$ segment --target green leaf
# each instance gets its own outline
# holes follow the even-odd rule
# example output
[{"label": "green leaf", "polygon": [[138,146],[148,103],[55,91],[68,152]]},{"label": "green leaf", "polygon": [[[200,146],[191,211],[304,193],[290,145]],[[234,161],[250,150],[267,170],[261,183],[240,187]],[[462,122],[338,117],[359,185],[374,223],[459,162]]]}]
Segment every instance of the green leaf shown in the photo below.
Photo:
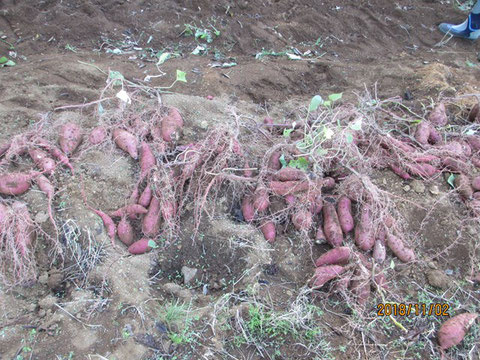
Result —
[{"label": "green leaf", "polygon": [[291,132],[295,129],[292,128],[290,129],[284,129],[283,134],[284,137],[289,137]]},{"label": "green leaf", "polygon": [[148,246],[153,249],[159,248],[158,247],[158,246],[154,240],[149,240],[148,242]]},{"label": "green leaf", "polygon": [[301,157],[295,160],[291,160],[288,165],[288,167],[295,168],[306,171],[308,168],[309,164],[305,157]]},{"label": "green leaf", "polygon": [[317,150],[317,154],[321,156],[324,156],[328,154],[328,150],[326,149],[320,148]]},{"label": "green leaf", "polygon": [[341,99],[343,95],[343,93],[333,93],[335,94],[330,94],[328,97],[328,99],[332,102],[333,102],[337,101]]},{"label": "green leaf", "polygon": [[331,101],[329,100],[325,101],[323,103],[324,106],[329,107],[331,106]]},{"label": "green leaf", "polygon": [[6,64],[4,63],[8,62],[8,58],[4,56],[0,57],[0,64]]},{"label": "green leaf", "polygon": [[476,67],[477,65],[468,60],[467,59],[466,64],[468,67]]},{"label": "green leaf", "polygon": [[171,54],[169,52],[166,52],[162,53],[159,57],[159,61],[158,59],[157,65],[161,65],[162,64],[167,60],[170,58]]},{"label": "green leaf", "polygon": [[182,71],[177,69],[176,74],[176,81],[187,82],[186,77],[186,73]]},{"label": "green leaf", "polygon": [[6,66],[14,66],[17,64],[11,60],[9,60],[3,65]]},{"label": "green leaf", "polygon": [[354,139],[352,134],[349,132],[347,132],[346,135],[346,140],[348,144],[351,144],[352,143]]},{"label": "green leaf", "polygon": [[319,95],[315,95],[311,100],[308,110],[310,112],[317,110],[320,105],[324,103],[324,102],[321,96]]},{"label": "green leaf", "polygon": [[113,84],[114,86],[121,85],[125,79],[123,75],[119,72],[110,70],[109,75],[109,80],[113,80]]},{"label": "green leaf", "polygon": [[453,173],[448,177],[447,182],[452,188],[455,188],[454,182],[456,177]]},{"label": "green leaf", "polygon": [[355,131],[360,131],[362,128],[362,121],[363,120],[359,119],[354,122],[355,123],[350,124],[350,128]]},{"label": "green leaf", "polygon": [[393,269],[395,268],[395,264],[393,260],[393,258],[390,263],[390,268]]},{"label": "green leaf", "polygon": [[282,165],[282,167],[287,167],[287,162],[286,162],[284,154],[282,154],[279,159],[279,160]]}]

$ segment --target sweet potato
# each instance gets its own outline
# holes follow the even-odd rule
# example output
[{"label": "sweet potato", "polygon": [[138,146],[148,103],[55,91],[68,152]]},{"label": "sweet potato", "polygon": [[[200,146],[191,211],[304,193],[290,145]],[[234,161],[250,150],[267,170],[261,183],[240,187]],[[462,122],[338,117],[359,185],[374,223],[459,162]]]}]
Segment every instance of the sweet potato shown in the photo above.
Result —
[{"label": "sweet potato", "polygon": [[468,173],[469,167],[466,163],[460,160],[456,159],[452,157],[447,157],[443,159],[442,158],[442,163],[445,168],[453,172],[464,172]]},{"label": "sweet potato", "polygon": [[100,126],[96,127],[90,132],[88,140],[91,145],[97,145],[101,143],[105,140],[107,136],[107,132],[105,128],[103,126]]},{"label": "sweet potato", "polygon": [[111,218],[111,217],[106,214],[100,210],[94,209],[95,208],[89,206],[89,208],[101,218],[107,231],[107,233],[111,240],[113,246],[114,242],[116,233],[116,228],[115,224]]},{"label": "sweet potato", "polygon": [[327,241],[330,245],[334,247],[338,247],[342,245],[343,241],[343,235],[342,231],[336,210],[334,204],[327,201],[325,201],[323,208],[323,219],[324,221],[323,226],[323,230]]},{"label": "sweet potato", "polygon": [[167,142],[170,142],[178,140],[180,136],[180,132],[183,126],[183,120],[181,115],[178,109],[172,107],[168,109],[168,114],[162,118],[161,123],[161,132],[163,140]]},{"label": "sweet potato", "polygon": [[424,154],[413,157],[415,158],[412,160],[417,163],[424,163],[437,162],[440,160],[437,156],[433,155]]},{"label": "sweet potato", "polygon": [[399,166],[395,164],[391,163],[390,162],[389,166],[392,171],[397,175],[403,179],[406,180],[410,180],[412,177],[404,170]]},{"label": "sweet potato", "polygon": [[39,175],[35,180],[40,190],[46,194],[48,203],[48,212],[50,220],[55,229],[56,229],[56,224],[54,220],[53,214],[52,205],[54,194],[54,187],[51,183],[50,180],[43,175]]},{"label": "sweet potato", "polygon": [[350,248],[346,246],[341,246],[343,247],[338,247],[330,250],[325,253],[318,258],[315,263],[315,266],[318,267],[325,265],[345,265],[349,262],[351,254]]},{"label": "sweet potato", "polygon": [[6,142],[8,143],[5,143],[1,145],[0,146],[0,157],[4,155],[10,148],[12,143],[10,142]]},{"label": "sweet potato", "polygon": [[462,174],[458,174],[455,178],[455,186],[457,190],[463,199],[466,200],[471,199],[473,195],[473,189],[470,180],[466,175]]},{"label": "sweet potato", "polygon": [[142,231],[145,236],[155,236],[159,232],[160,226],[161,206],[160,199],[154,196],[151,200],[147,213],[144,217],[142,221]]},{"label": "sweet potato", "polygon": [[12,203],[11,207],[15,214],[16,219],[15,234],[15,243],[19,250],[22,256],[26,257],[29,250],[28,249],[33,243],[36,237],[35,229],[28,208],[26,204],[18,201]]},{"label": "sweet potato", "polygon": [[478,200],[480,200],[480,191],[477,191],[473,193],[473,199]]},{"label": "sweet potato", "polygon": [[305,209],[298,209],[292,216],[292,222],[295,228],[300,231],[304,230],[308,230],[311,228],[313,221],[311,212],[310,212]]},{"label": "sweet potato", "polygon": [[260,229],[265,238],[268,242],[272,243],[275,241],[276,233],[275,224],[271,221],[265,221],[260,227]]},{"label": "sweet potato", "polygon": [[308,194],[309,211],[314,215],[320,214],[323,208],[323,199],[321,193],[321,191],[313,191]]},{"label": "sweet potato", "polygon": [[472,188],[476,191],[480,191],[480,176],[477,176],[473,178],[471,184]]},{"label": "sweet potato", "polygon": [[476,157],[472,157],[470,160],[473,165],[477,168],[480,168],[480,158]]},{"label": "sweet potato", "polygon": [[132,227],[125,216],[123,216],[119,223],[117,227],[117,231],[118,237],[126,246],[128,246],[132,245],[134,238],[133,228]]},{"label": "sweet potato", "polygon": [[255,210],[253,204],[252,198],[248,196],[247,196],[243,198],[241,206],[242,212],[244,219],[246,222],[250,222],[254,220],[255,214]]},{"label": "sweet potato", "polygon": [[439,172],[438,171],[434,166],[433,166],[427,163],[422,163],[420,164],[410,164],[408,167],[408,172],[413,175],[415,176],[419,176],[423,178],[428,178],[432,177]]},{"label": "sweet potato", "polygon": [[467,143],[465,141],[465,143],[457,141],[451,141],[447,143],[442,145],[436,145],[435,148],[438,151],[442,152],[444,156],[448,156],[447,155],[455,157],[467,157],[471,155],[471,149]]},{"label": "sweet potato", "polygon": [[304,171],[297,169],[289,167],[285,167],[277,171],[274,175],[274,179],[280,181],[290,181],[303,180],[307,178],[307,174]]},{"label": "sweet potato", "polygon": [[319,225],[317,229],[316,235],[315,239],[317,244],[322,244],[326,242],[327,242],[326,237],[323,231],[323,225]]},{"label": "sweet potato", "polygon": [[261,186],[259,186],[255,191],[252,201],[253,201],[253,206],[255,210],[255,211],[260,212],[260,213],[265,211],[270,205],[270,203],[268,191],[265,187]]},{"label": "sweet potato", "polygon": [[44,139],[38,139],[37,141],[38,145],[39,145],[44,148],[54,157],[61,163],[68,167],[71,171],[73,176],[74,175],[74,171],[73,167],[70,162],[68,157],[59,149],[57,147],[50,144]]},{"label": "sweet potato", "polygon": [[480,121],[480,104],[478,103],[476,104],[475,104],[469,113],[468,118],[467,118],[469,122],[475,122],[479,123]]},{"label": "sweet potato", "polygon": [[386,250],[384,242],[378,239],[376,239],[374,245],[373,253],[373,257],[376,263],[381,264],[385,261],[386,255]]},{"label": "sweet potato", "polygon": [[69,155],[73,153],[77,148],[80,144],[82,140],[82,133],[81,129],[77,124],[73,123],[66,123],[60,128],[58,140],[61,149],[65,154]]},{"label": "sweet potato", "polygon": [[268,163],[268,168],[275,171],[278,170],[280,170],[282,165],[281,166],[280,160],[279,160],[282,154],[280,151],[275,151],[271,156]]},{"label": "sweet potato", "polygon": [[360,210],[360,217],[356,227],[355,228],[355,242],[357,246],[361,249],[365,251],[369,251],[373,246],[375,242],[375,238],[373,232],[373,228],[370,209],[368,204],[363,204]]},{"label": "sweet potato", "polygon": [[382,273],[376,273],[374,277],[374,283],[377,289],[381,288],[387,290],[388,288],[387,281],[385,275]]},{"label": "sweet potato", "polygon": [[438,144],[442,142],[442,137],[441,135],[435,128],[431,127],[430,130],[428,139],[428,143],[433,144]]},{"label": "sweet potato", "polygon": [[439,103],[428,116],[428,121],[429,121],[434,125],[440,127],[446,126],[448,122],[448,118],[446,113],[446,109],[444,103]]},{"label": "sweet potato", "polygon": [[316,289],[321,288],[324,284],[342,274],[345,270],[344,266],[336,265],[327,265],[325,266],[318,267],[315,269],[315,273],[313,277],[312,288]]},{"label": "sweet potato", "polygon": [[52,174],[55,169],[56,165],[54,160],[49,157],[48,157],[47,153],[39,149],[30,149],[28,152],[33,161],[38,168],[43,172],[47,174]]},{"label": "sweet potato", "polygon": [[430,135],[431,125],[431,124],[425,121],[421,121],[417,126],[415,133],[415,137],[416,141],[422,145],[424,145],[428,144],[428,140]]},{"label": "sweet potato", "polygon": [[149,205],[153,195],[150,183],[148,181],[137,202],[137,203],[145,208],[147,208]]},{"label": "sweet potato", "polygon": [[360,306],[364,306],[368,301],[369,296],[371,291],[370,284],[370,279],[369,272],[363,266],[358,266],[354,273],[351,283],[351,290],[355,297],[357,302]]},{"label": "sweet potato", "polygon": [[115,211],[110,214],[111,217],[135,216],[138,214],[147,214],[148,210],[144,207],[138,204],[129,204]]},{"label": "sweet potato", "polygon": [[301,181],[270,181],[269,186],[272,192],[277,195],[284,196],[300,192],[307,191],[316,191],[320,189],[334,186],[335,182],[333,178],[327,177],[328,178],[319,179],[312,181],[305,180]]},{"label": "sweet potato", "polygon": [[8,214],[8,208],[6,204],[0,203],[0,236],[2,233],[2,228],[7,218]]},{"label": "sweet potato", "polygon": [[445,350],[453,346],[460,344],[471,326],[472,326],[478,316],[478,313],[464,313],[455,316],[449,319],[442,324],[438,333],[438,341],[441,349]]},{"label": "sweet potato", "polygon": [[177,206],[175,202],[171,200],[166,200],[161,202],[161,213],[163,218],[167,223],[171,221],[176,216]]},{"label": "sweet potato", "polygon": [[140,160],[141,176],[143,176],[149,172],[152,168],[156,166],[156,159],[151,149],[149,144],[145,142],[142,142],[140,146]]},{"label": "sweet potato", "polygon": [[152,250],[152,248],[149,243],[154,241],[146,238],[142,238],[142,239],[135,242],[128,247],[128,252],[134,255],[138,255],[143,254],[151,250]]},{"label": "sweet potato", "polygon": [[294,195],[289,194],[284,197],[285,200],[288,205],[292,205],[296,203],[297,199]]},{"label": "sweet potato", "polygon": [[397,257],[403,262],[410,262],[415,260],[415,254],[412,249],[408,248],[404,243],[404,241],[400,238],[391,234],[387,234],[386,240],[386,244]]},{"label": "sweet potato", "polygon": [[337,208],[337,212],[340,224],[342,231],[346,234],[353,230],[354,226],[354,222],[352,214],[351,204],[351,200],[346,196],[341,196],[338,202]]},{"label": "sweet potato", "polygon": [[116,128],[113,132],[113,139],[117,146],[121,149],[126,152],[134,159],[138,159],[138,149],[137,151],[138,143],[136,137],[128,131],[122,129]]},{"label": "sweet potato", "polygon": [[31,185],[30,180],[39,173],[34,172],[28,173],[9,173],[0,175],[0,194],[9,195],[20,195],[28,191]]},{"label": "sweet potato", "polygon": [[466,140],[470,147],[471,147],[472,151],[476,152],[480,151],[480,136],[475,135],[471,135],[466,137]]}]

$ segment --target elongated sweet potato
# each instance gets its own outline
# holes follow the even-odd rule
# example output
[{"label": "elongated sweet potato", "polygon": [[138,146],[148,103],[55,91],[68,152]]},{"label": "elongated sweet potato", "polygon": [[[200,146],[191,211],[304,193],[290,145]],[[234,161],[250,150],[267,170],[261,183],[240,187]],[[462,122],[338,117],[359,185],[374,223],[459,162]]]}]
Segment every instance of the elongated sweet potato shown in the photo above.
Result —
[{"label": "elongated sweet potato", "polygon": [[276,237],[276,233],[275,224],[271,221],[265,221],[260,227],[260,229],[265,238],[268,242],[272,243],[274,242]]},{"label": "elongated sweet potato", "polygon": [[373,228],[370,209],[369,205],[365,204],[361,206],[360,213],[360,217],[356,227],[355,228],[355,242],[357,246],[361,249],[365,251],[369,251],[373,246],[375,242],[375,236],[374,238]]},{"label": "elongated sweet potato", "polygon": [[183,126],[183,120],[181,115],[178,109],[172,107],[168,109],[168,114],[162,118],[161,123],[161,131],[162,137],[164,141],[169,142],[175,141],[179,139],[181,130]]},{"label": "elongated sweet potato", "polygon": [[452,157],[447,157],[442,159],[442,163],[444,167],[453,172],[456,172],[461,173],[459,172],[469,173],[469,169],[470,169],[469,165],[462,161],[458,159],[456,159]]},{"label": "elongated sweet potato", "polygon": [[477,152],[480,151],[480,136],[476,135],[469,135],[471,136],[467,136],[466,139],[467,142],[471,148],[473,152]]},{"label": "elongated sweet potato", "polygon": [[321,191],[313,191],[308,194],[309,211],[314,215],[316,215],[322,212],[323,206],[323,200],[322,196]]},{"label": "elongated sweet potato", "polygon": [[421,121],[417,126],[415,133],[415,138],[419,144],[424,145],[428,144],[428,140],[430,135],[431,125],[431,124],[425,121]]},{"label": "elongated sweet potato", "polygon": [[378,239],[376,239],[374,245],[373,253],[373,257],[376,263],[381,264],[385,261],[386,255],[386,250],[384,242]]},{"label": "elongated sweet potato", "polygon": [[330,250],[320,256],[315,262],[315,266],[318,267],[325,265],[344,265],[348,264],[349,260],[350,260],[351,252],[350,248],[346,246],[341,246],[343,247],[338,247]]},{"label": "elongated sweet potato", "polygon": [[46,194],[48,203],[48,212],[50,220],[55,229],[56,229],[56,224],[54,220],[52,207],[53,199],[55,191],[54,187],[51,183],[50,180],[43,175],[40,175],[35,178],[35,180],[40,190]]},{"label": "elongated sweet potato", "polygon": [[110,216],[113,217],[134,216],[140,214],[147,214],[148,210],[144,207],[138,204],[129,204],[111,213]]},{"label": "elongated sweet potato", "polygon": [[448,118],[446,112],[445,104],[443,103],[438,103],[440,104],[436,105],[432,112],[429,114],[428,119],[434,126],[442,127],[448,124]]},{"label": "elongated sweet potato", "polygon": [[313,221],[312,214],[311,212],[305,209],[299,209],[295,211],[295,212],[292,216],[292,222],[294,226],[296,229],[301,231],[305,230],[306,231],[310,229],[312,225]]},{"label": "elongated sweet potato", "polygon": [[117,227],[117,231],[118,237],[126,246],[128,246],[132,245],[134,238],[134,236],[133,229],[126,216],[123,216],[119,223]]},{"label": "elongated sweet potato", "polygon": [[473,324],[478,316],[478,313],[464,313],[455,316],[449,319],[442,324],[438,333],[438,341],[441,349],[445,350],[453,346],[460,344],[465,336],[467,332]]},{"label": "elongated sweet potato", "polygon": [[45,173],[50,175],[54,172],[56,165],[54,160],[49,157],[48,157],[47,153],[39,149],[30,149],[28,152],[33,161],[37,167]]},{"label": "elongated sweet potato", "polygon": [[462,174],[458,174],[455,178],[455,186],[461,197],[466,200],[471,199],[473,195],[473,189],[470,180],[466,175]]},{"label": "elongated sweet potato", "polygon": [[143,176],[149,172],[152,168],[156,166],[156,159],[153,153],[149,144],[145,142],[142,142],[140,146],[140,160],[141,176]]},{"label": "elongated sweet potato", "polygon": [[402,239],[398,237],[391,234],[387,234],[386,240],[386,244],[397,257],[403,262],[410,262],[415,260],[415,254],[412,249],[407,247]]},{"label": "elongated sweet potato", "polygon": [[297,169],[289,167],[285,167],[277,171],[274,175],[274,179],[280,181],[290,181],[303,180],[307,178],[307,174],[304,171]]},{"label": "elongated sweet potato", "polygon": [[245,196],[242,201],[241,207],[243,216],[245,221],[248,222],[254,221],[253,220],[255,216],[255,210],[253,204],[252,198],[248,196]]},{"label": "elongated sweet potato", "polygon": [[142,231],[145,236],[154,236],[158,233],[160,228],[161,206],[160,199],[154,196],[151,200],[147,213],[144,217],[142,221]]},{"label": "elongated sweet potato", "polygon": [[94,209],[93,207],[89,206],[89,208],[101,218],[107,231],[107,233],[111,240],[111,244],[115,246],[114,242],[116,233],[116,228],[115,224],[111,218],[111,217],[106,214],[100,210]]},{"label": "elongated sweet potato", "polygon": [[277,170],[281,169],[282,164],[281,166],[280,160],[279,160],[282,154],[280,151],[275,151],[271,156],[268,163],[268,168],[272,170]]},{"label": "elongated sweet potato", "polygon": [[152,250],[152,247],[149,245],[154,241],[147,238],[142,238],[142,239],[135,242],[128,247],[128,252],[134,255],[138,255],[143,254]]},{"label": "elongated sweet potato", "polygon": [[480,176],[477,176],[473,178],[471,184],[472,188],[476,191],[480,191]]},{"label": "elongated sweet potato", "polygon": [[343,241],[343,235],[342,231],[336,210],[334,204],[325,200],[323,208],[323,229],[327,242],[333,247],[338,247],[342,245]]},{"label": "elongated sweet potato", "polygon": [[321,288],[324,284],[333,279],[337,277],[345,271],[345,267],[338,265],[325,265],[327,266],[316,267],[311,287],[315,289]]},{"label": "elongated sweet potato", "polygon": [[20,195],[28,191],[31,185],[30,180],[39,173],[32,172],[30,173],[9,173],[0,175],[0,194],[9,195]]},{"label": "elongated sweet potato", "polygon": [[38,139],[37,142],[39,145],[45,149],[55,158],[61,163],[68,167],[71,171],[73,176],[74,175],[74,171],[73,167],[70,162],[68,157],[59,149],[57,147],[50,144],[44,139]]},{"label": "elongated sweet potato", "polygon": [[404,170],[399,166],[397,164],[391,163],[390,162],[389,166],[392,171],[397,175],[403,179],[406,180],[410,180],[412,177]]},{"label": "elongated sweet potato", "polygon": [[270,205],[270,203],[268,191],[265,187],[261,186],[259,186],[255,191],[254,195],[253,196],[253,206],[255,210],[256,211],[261,213],[268,209]]},{"label": "elongated sweet potato", "polygon": [[408,172],[413,175],[415,176],[419,176],[425,178],[430,178],[437,174],[439,171],[433,166],[427,163],[423,163],[417,164],[419,163],[415,164],[410,164],[408,167]]},{"label": "elongated sweet potato", "polygon": [[119,148],[126,152],[134,159],[138,159],[138,149],[137,151],[138,144],[137,140],[135,136],[129,132],[125,130],[117,128],[113,132],[113,139]]},{"label": "elongated sweet potato", "polygon": [[308,191],[306,190],[313,192],[318,191],[322,188],[330,188],[334,186],[335,182],[333,178],[327,177],[328,178],[319,179],[312,181],[305,180],[299,181],[270,181],[269,186],[272,192],[277,195],[284,196],[291,194],[295,194],[299,192]]},{"label": "elongated sweet potato", "polygon": [[91,145],[97,145],[101,143],[105,140],[107,136],[107,132],[104,126],[99,126],[97,127],[96,127],[90,132],[88,140]]},{"label": "elongated sweet potato", "polygon": [[61,149],[64,153],[68,155],[73,153],[77,148],[80,144],[82,140],[82,133],[81,129],[77,124],[73,123],[66,123],[60,128],[58,140]]},{"label": "elongated sweet potato", "polygon": [[346,234],[353,230],[354,226],[354,222],[352,214],[351,201],[347,196],[341,196],[338,202],[337,208],[337,212],[342,231]]},{"label": "elongated sweet potato", "polygon": [[148,207],[152,198],[153,194],[151,187],[150,182],[147,182],[145,189],[142,192],[137,202],[137,203],[145,208],[149,208]]}]

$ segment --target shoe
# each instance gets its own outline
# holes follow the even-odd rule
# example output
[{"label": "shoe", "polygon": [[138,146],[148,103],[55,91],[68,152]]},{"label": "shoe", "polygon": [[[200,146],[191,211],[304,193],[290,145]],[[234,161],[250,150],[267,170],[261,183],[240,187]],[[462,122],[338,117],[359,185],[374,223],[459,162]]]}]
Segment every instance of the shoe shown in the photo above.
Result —
[{"label": "shoe", "polygon": [[473,40],[477,40],[480,36],[480,24],[479,17],[480,19],[480,14],[472,14],[472,12],[464,23],[458,25],[443,23],[439,25],[439,29],[442,33],[449,34],[453,36]]}]

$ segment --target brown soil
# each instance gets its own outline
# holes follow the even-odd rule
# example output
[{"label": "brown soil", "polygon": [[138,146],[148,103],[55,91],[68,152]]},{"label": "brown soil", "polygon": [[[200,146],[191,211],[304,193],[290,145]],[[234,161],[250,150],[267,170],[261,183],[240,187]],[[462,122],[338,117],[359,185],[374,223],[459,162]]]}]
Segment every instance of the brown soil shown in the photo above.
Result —
[{"label": "brown soil", "polygon": [[[15,47],[10,53],[17,66],[0,68],[0,144],[37,122],[47,113],[54,123],[73,117],[88,129],[97,124],[89,108],[53,113],[54,108],[99,100],[109,70],[118,71],[134,83],[167,87],[174,82],[177,68],[186,72],[188,83],[175,83],[173,95],[162,96],[165,103],[179,108],[187,123],[182,144],[196,140],[217,123],[232,124],[227,108],[232,106],[256,122],[268,115],[278,119],[290,119],[316,94],[344,93],[344,101],[354,102],[366,89],[378,99],[397,98],[413,111],[423,115],[433,100],[456,98],[456,105],[448,106],[452,121],[464,115],[474,98],[461,95],[478,94],[480,83],[480,43],[453,39],[444,44],[436,26],[443,21],[461,22],[467,14],[442,1],[305,1],[280,0],[256,1],[178,1],[118,0],[96,1],[51,0],[32,2],[0,0],[0,35]],[[202,221],[197,238],[193,243],[194,223],[192,214],[181,219],[181,236],[176,242],[166,239],[155,252],[137,257],[127,256],[124,250],[112,248],[99,219],[84,206],[78,179],[63,174],[57,178],[56,207],[59,223],[75,224],[84,236],[90,233],[100,253],[86,282],[81,281],[72,258],[65,264],[50,264],[48,252],[38,249],[39,278],[31,286],[0,290],[0,359],[303,359],[326,358],[399,359],[439,359],[434,335],[441,318],[399,318],[409,332],[404,333],[385,318],[376,317],[376,303],[383,301],[377,293],[362,317],[339,294],[328,297],[325,291],[307,299],[324,311],[320,321],[327,346],[316,358],[292,337],[267,349],[236,343],[238,319],[251,317],[245,304],[268,303],[272,310],[288,311],[313,273],[313,260],[326,249],[286,226],[272,247],[253,226],[235,220],[236,195],[233,189],[224,189],[216,199],[216,215]],[[390,301],[424,302],[426,296],[439,302],[450,299],[451,312],[479,311],[479,292],[469,279],[475,266],[478,271],[478,228],[466,220],[468,211],[442,178],[424,184],[424,190],[387,172],[380,172],[372,181],[392,194],[422,261],[406,266],[393,259],[388,272]],[[108,144],[94,151],[84,144],[74,159],[74,168],[83,176],[86,195],[91,205],[107,212],[122,207],[138,173],[134,162]],[[162,315],[167,303],[185,303],[193,313],[193,324],[187,327],[186,341],[178,343],[168,335]],[[35,190],[23,196],[37,222],[47,231],[52,230],[45,215],[46,200]],[[185,24],[221,31],[209,44],[185,35]],[[428,284],[426,274],[434,268],[448,274],[450,288],[439,291]],[[182,266],[199,269],[192,284],[183,285]],[[471,360],[479,357],[479,326],[473,332]],[[157,66],[157,52],[164,50],[178,55]],[[191,54],[198,44],[208,45],[208,53],[200,56]],[[291,61],[283,52],[295,50],[303,59]],[[0,41],[0,56],[10,54],[8,44]],[[237,63],[230,68],[212,67],[211,63]],[[450,355],[467,358],[462,349]],[[174,324],[177,334],[186,326]]]}]

